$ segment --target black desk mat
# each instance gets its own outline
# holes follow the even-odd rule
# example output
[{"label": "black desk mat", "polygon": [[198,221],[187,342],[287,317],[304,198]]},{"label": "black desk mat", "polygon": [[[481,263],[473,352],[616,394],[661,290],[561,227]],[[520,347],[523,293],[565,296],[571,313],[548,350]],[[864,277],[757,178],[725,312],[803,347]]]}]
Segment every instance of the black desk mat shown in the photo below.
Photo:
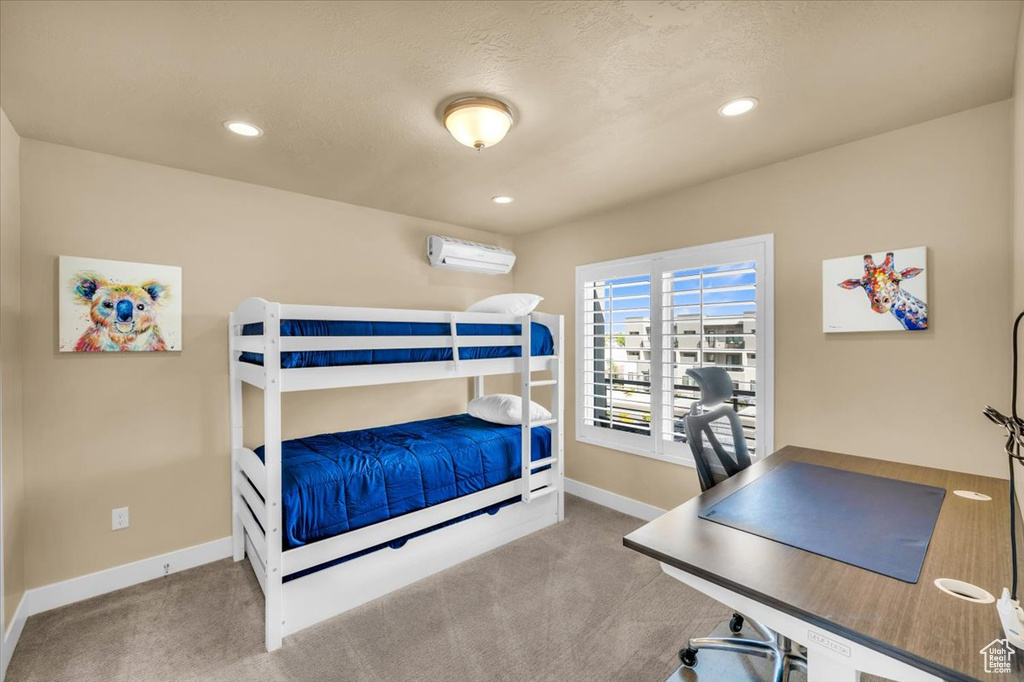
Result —
[{"label": "black desk mat", "polygon": [[941,488],[799,462],[786,462],[720,501],[700,514],[701,518],[728,526],[778,542],[910,583],[917,583],[945,493]]}]

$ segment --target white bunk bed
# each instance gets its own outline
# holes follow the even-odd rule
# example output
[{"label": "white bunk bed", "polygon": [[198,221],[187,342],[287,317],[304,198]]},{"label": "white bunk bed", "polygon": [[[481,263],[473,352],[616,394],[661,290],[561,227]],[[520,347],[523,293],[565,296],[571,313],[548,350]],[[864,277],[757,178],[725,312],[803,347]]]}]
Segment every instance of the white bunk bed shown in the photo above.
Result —
[{"label": "white bunk bed", "polygon": [[[265,597],[265,633],[268,652],[281,648],[283,637],[564,519],[563,452],[564,424],[563,361],[564,323],[562,316],[535,313],[525,316],[459,312],[292,305],[249,298],[231,314],[229,325],[230,411],[231,418],[233,555],[236,562],[248,557]],[[483,395],[485,375],[518,374],[523,402],[520,478],[293,549],[282,548],[281,427],[281,395],[286,392],[454,378],[473,378],[474,395]],[[453,360],[281,369],[281,353],[330,350],[436,348],[452,348]],[[450,333],[442,336],[281,336],[281,320],[438,323],[449,324]],[[264,460],[243,444],[242,386],[244,382],[264,391]],[[284,582],[288,576],[424,530],[518,496],[520,500],[493,515],[484,513],[411,539],[399,551],[376,551]],[[459,360],[461,346],[521,346],[521,357]],[[457,323],[521,325],[519,336],[460,336]],[[531,388],[551,386],[551,421],[529,423]],[[551,456],[531,462],[531,428],[542,425],[551,427]],[[531,355],[531,321],[542,324],[552,331],[552,355]],[[239,360],[243,352],[263,354],[263,366]],[[262,322],[263,335],[243,335],[243,325]],[[542,379],[533,378],[536,372],[548,373]]]}]

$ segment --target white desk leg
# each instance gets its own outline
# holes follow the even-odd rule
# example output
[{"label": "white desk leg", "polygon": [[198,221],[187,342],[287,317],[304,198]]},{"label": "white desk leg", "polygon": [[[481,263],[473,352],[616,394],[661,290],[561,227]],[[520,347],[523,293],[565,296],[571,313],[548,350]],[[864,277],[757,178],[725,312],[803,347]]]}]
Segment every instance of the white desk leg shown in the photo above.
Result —
[{"label": "white desk leg", "polygon": [[860,669],[873,675],[903,682],[942,682],[941,678],[838,635],[829,633],[795,617],[686,572],[663,563],[662,567],[666,574],[688,585],[734,610],[762,623],[776,632],[808,647],[808,682],[860,682]]},{"label": "white desk leg", "polygon": [[859,672],[834,658],[818,652],[813,649],[808,649],[808,663],[807,682],[859,682],[861,676]]}]

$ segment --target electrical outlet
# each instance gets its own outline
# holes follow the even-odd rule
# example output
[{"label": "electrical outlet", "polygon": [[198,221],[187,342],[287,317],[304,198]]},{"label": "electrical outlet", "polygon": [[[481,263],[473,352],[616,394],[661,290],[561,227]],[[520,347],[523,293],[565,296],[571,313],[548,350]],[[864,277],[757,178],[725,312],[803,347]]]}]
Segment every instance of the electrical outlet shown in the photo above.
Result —
[{"label": "electrical outlet", "polygon": [[124,529],[129,527],[129,507],[125,507],[112,510],[112,530],[117,530]]}]

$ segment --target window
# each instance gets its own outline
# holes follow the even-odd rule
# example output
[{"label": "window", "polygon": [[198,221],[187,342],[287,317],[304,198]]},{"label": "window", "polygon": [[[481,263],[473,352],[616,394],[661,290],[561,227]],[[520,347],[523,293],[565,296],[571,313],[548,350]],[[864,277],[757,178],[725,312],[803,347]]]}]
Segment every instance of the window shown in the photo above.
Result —
[{"label": "window", "polygon": [[693,464],[681,425],[700,393],[685,370],[696,367],[721,366],[729,372],[735,390],[730,406],[740,414],[749,448],[753,456],[772,452],[772,271],[772,237],[757,237],[577,267],[577,440],[675,462]]}]

